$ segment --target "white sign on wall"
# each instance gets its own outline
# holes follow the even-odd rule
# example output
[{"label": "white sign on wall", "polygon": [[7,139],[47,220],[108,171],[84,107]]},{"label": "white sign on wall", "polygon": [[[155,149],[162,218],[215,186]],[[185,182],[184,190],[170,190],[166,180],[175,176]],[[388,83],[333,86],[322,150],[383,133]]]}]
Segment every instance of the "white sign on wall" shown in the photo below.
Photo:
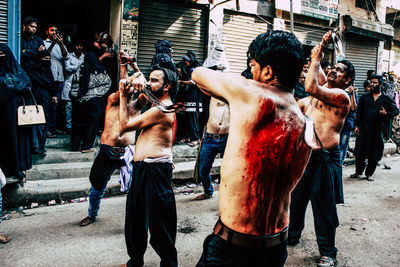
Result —
[{"label": "white sign on wall", "polygon": [[[293,0],[293,11],[294,13],[313,17],[326,20],[337,19],[338,15],[338,4],[339,0]],[[276,9],[280,9],[286,11],[290,11],[290,0],[276,0]]]}]

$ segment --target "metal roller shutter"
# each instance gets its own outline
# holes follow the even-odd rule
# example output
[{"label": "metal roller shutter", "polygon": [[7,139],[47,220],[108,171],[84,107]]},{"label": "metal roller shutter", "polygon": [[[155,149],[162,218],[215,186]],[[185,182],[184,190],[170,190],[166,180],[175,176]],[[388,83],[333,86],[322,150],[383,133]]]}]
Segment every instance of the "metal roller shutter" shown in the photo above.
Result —
[{"label": "metal roller shutter", "polygon": [[351,36],[346,36],[345,55],[347,60],[349,60],[354,66],[356,73],[354,85],[359,91],[359,93],[364,93],[363,84],[367,77],[366,72],[371,69],[376,70],[377,62],[377,55],[379,42],[377,40]]},{"label": "metal roller shutter", "polygon": [[[294,26],[294,33],[299,40],[303,45],[315,46],[319,44],[321,41],[323,36],[327,31],[327,29],[323,29],[315,27],[303,25],[301,24],[295,23]],[[288,31],[290,31],[290,23],[285,24],[287,32]]]},{"label": "metal roller shutter", "polygon": [[267,31],[271,28],[269,24],[257,16],[248,14],[243,14],[228,10],[224,10],[223,29],[223,43],[226,49],[226,57],[229,61],[231,73],[240,73],[247,68],[247,51],[250,44],[258,35]]},{"label": "metal roller shutter", "polygon": [[8,26],[8,1],[6,0],[0,0],[0,43],[7,43],[8,29],[7,24]]},{"label": "metal roller shutter", "polygon": [[150,73],[151,61],[155,53],[155,44],[158,39],[166,39],[172,42],[174,51],[173,58],[176,63],[180,61],[182,57],[188,50],[192,50],[196,51],[197,57],[201,64],[204,60],[206,55],[207,38],[208,6],[200,5],[192,5],[188,4],[163,1],[153,1],[145,0],[140,2],[140,14],[138,38],[138,54],[137,58],[139,67],[146,76]]}]

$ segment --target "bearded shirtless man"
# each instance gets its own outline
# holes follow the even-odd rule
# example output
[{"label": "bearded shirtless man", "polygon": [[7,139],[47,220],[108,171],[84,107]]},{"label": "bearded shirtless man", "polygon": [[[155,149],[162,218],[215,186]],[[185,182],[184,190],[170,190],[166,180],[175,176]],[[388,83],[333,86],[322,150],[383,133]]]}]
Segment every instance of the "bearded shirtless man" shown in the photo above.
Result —
[{"label": "bearded shirtless man", "polygon": [[213,234],[205,239],[203,254],[196,266],[283,266],[287,256],[286,243],[290,194],[301,177],[311,153],[311,148],[305,141],[308,123],[298,107],[293,96],[293,89],[302,70],[304,56],[301,44],[293,34],[281,31],[271,31],[260,35],[250,44],[248,53],[253,81],[237,75],[220,73],[204,68],[195,68],[192,78],[203,91],[228,103],[230,108],[230,130],[220,172],[221,178],[219,193],[219,206],[220,218],[214,228]]},{"label": "bearded shirtless man", "polygon": [[[155,105],[145,112],[130,119],[128,118],[127,97],[130,89],[130,85],[120,88],[120,121],[121,135],[136,130],[142,130],[136,142],[133,163],[132,181],[127,198],[126,207],[125,233],[126,245],[130,259],[126,266],[144,266],[143,258],[147,245],[148,229],[151,235],[150,243],[161,259],[161,266],[177,266],[177,252],[175,246],[177,219],[175,200],[172,188],[172,147],[175,136],[176,120],[174,113],[163,113]],[[175,95],[177,87],[177,78],[174,72],[162,67],[151,72],[148,84],[154,96],[165,105],[172,105],[171,99]],[[133,87],[140,91],[144,85],[140,83],[133,83]]]},{"label": "bearded shirtless man", "polygon": [[213,187],[211,181],[210,171],[215,158],[218,153],[223,157],[229,132],[229,105],[215,98],[211,97],[209,109],[209,117],[207,122],[206,129],[201,145],[198,162],[199,174],[204,190],[204,193],[196,197],[196,200],[204,200],[212,197],[213,193]]},{"label": "bearded shirtless man", "polygon": [[321,258],[317,266],[334,266],[336,262],[335,232],[339,222],[336,207],[336,203],[343,203],[342,172],[339,144],[341,130],[350,107],[350,99],[345,89],[353,83],[355,76],[355,71],[353,66],[348,60],[338,61],[327,74],[327,86],[321,85],[320,74],[321,69],[320,62],[323,57],[323,48],[331,41],[331,33],[329,32],[323,36],[322,43],[314,48],[311,53],[311,61],[310,68],[305,81],[305,89],[310,96],[298,101],[299,106],[303,113],[312,118],[315,124],[315,130],[319,143],[319,148],[313,152],[304,175],[292,193],[290,209],[290,221],[288,245],[294,245],[298,243],[304,226],[305,213],[309,199],[313,209],[315,230]]}]

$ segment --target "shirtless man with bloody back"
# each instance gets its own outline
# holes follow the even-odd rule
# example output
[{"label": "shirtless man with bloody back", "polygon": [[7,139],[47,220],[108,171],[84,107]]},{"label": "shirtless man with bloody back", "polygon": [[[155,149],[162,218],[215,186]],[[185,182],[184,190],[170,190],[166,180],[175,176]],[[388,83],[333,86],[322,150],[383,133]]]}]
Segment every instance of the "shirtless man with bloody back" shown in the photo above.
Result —
[{"label": "shirtless man with bloody back", "polygon": [[219,206],[220,218],[214,228],[213,234],[206,238],[203,253],[197,266],[283,266],[287,256],[286,245],[287,228],[289,223],[289,213],[290,194],[301,177],[311,153],[311,148],[304,139],[307,134],[306,120],[297,105],[293,96],[293,89],[301,73],[304,57],[301,44],[293,34],[281,31],[271,31],[260,35],[250,44],[248,53],[253,81],[237,75],[220,73],[200,67],[194,70],[192,78],[203,91],[228,103],[230,108],[230,131],[220,173],[221,181],[219,192]]}]

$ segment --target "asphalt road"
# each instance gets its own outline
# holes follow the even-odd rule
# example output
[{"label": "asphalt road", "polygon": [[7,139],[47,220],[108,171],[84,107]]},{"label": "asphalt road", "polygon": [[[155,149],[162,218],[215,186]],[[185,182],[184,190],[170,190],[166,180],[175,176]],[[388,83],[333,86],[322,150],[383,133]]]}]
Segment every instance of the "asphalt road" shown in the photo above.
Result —
[{"label": "asphalt road", "polygon": [[[88,202],[51,206],[25,210],[24,214],[17,212],[8,214],[9,219],[2,222],[1,230],[13,239],[9,244],[0,244],[0,267],[40,266],[117,266],[128,261],[124,238],[124,216],[125,196],[103,199],[98,219],[95,223],[83,228],[77,223],[87,215]],[[393,168],[389,171],[378,166],[374,182],[369,182],[363,179],[352,179],[347,177],[354,171],[354,166],[344,168],[344,188],[346,204],[337,206],[341,225],[337,228],[338,266],[400,266],[400,157],[383,159]],[[218,191],[214,198],[202,201],[194,201],[195,194],[187,195],[177,194],[176,198],[178,214],[178,227],[177,246],[180,266],[187,267],[195,265],[201,254],[203,240],[210,232],[218,217]],[[306,226],[299,246],[288,248],[288,258],[285,266],[315,266],[315,260],[319,257],[314,232],[312,214],[310,208],[307,212]],[[145,257],[145,266],[159,266],[159,258],[149,244]]]}]

